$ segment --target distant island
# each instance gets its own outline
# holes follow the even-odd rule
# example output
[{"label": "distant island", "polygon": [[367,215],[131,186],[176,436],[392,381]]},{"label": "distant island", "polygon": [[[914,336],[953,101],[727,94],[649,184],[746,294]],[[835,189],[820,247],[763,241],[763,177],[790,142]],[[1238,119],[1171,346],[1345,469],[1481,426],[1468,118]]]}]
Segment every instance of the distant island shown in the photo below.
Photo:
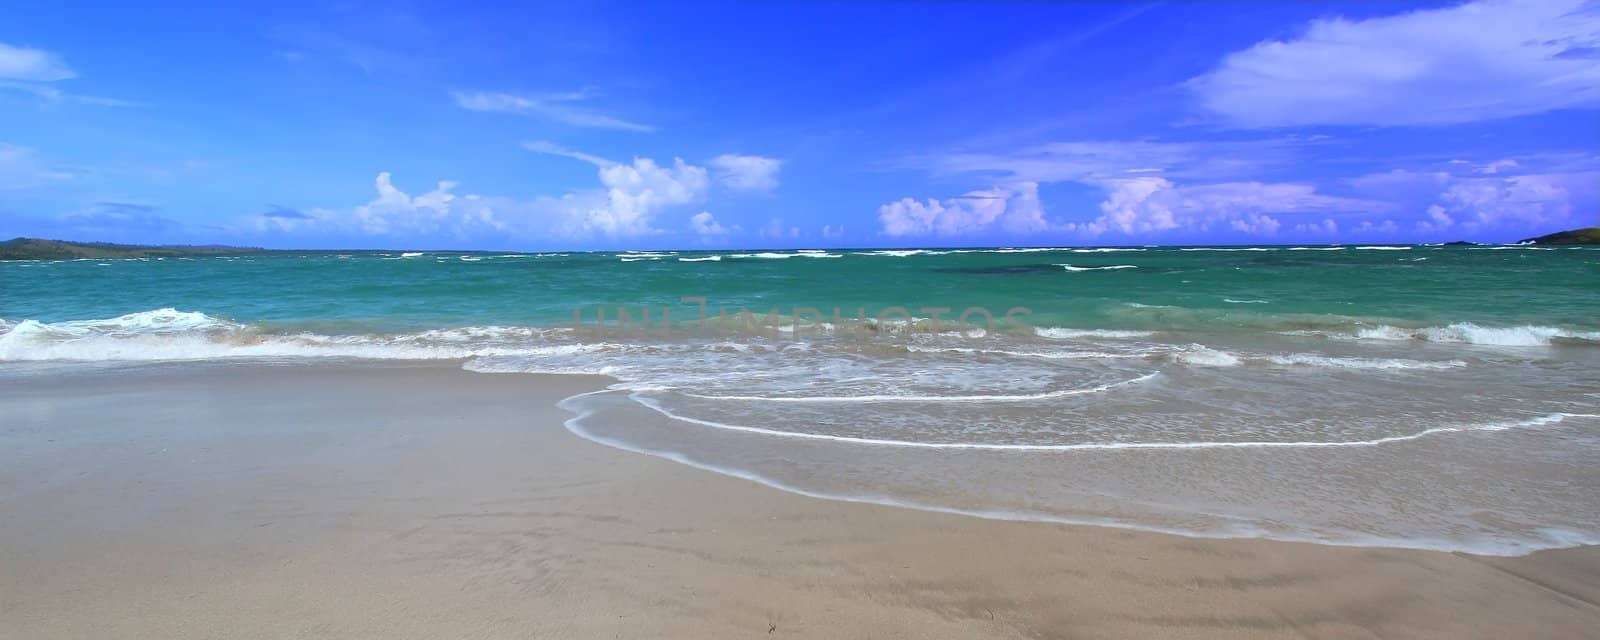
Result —
[{"label": "distant island", "polygon": [[82,259],[142,258],[159,257],[226,256],[268,253],[272,250],[253,247],[240,247],[220,245],[141,245],[73,242],[20,237],[0,243],[0,260]]},{"label": "distant island", "polygon": [[1600,227],[1592,227],[1558,232],[1523,240],[1519,244],[1564,245],[1600,245]]},{"label": "distant island", "polygon": [[[267,254],[334,254],[384,253],[385,250],[312,250],[273,249],[222,245],[144,245],[97,242],[80,242],[20,237],[0,242],[0,260],[54,260],[220,256],[237,256]],[[1558,245],[1600,245],[1600,226],[1558,232],[1522,240],[1517,244]],[[1445,243],[1449,246],[1477,244],[1471,242],[1458,241]],[[451,251],[455,253],[479,253],[476,251]]]}]

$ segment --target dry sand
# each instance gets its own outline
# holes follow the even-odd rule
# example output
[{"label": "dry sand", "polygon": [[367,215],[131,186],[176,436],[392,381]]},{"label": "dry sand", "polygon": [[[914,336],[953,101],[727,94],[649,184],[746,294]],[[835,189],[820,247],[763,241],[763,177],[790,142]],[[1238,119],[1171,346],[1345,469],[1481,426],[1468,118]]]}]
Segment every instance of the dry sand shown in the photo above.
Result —
[{"label": "dry sand", "polygon": [[1246,540],[1204,540],[1115,529],[997,521],[813,499],[587,442],[566,432],[557,399],[605,384],[600,378],[471,374],[443,365],[390,365],[146,367],[130,372],[7,378],[0,388],[0,638],[952,638],[989,637],[1284,638],[1592,638],[1600,636],[1600,550],[1586,547],[1513,558]]}]

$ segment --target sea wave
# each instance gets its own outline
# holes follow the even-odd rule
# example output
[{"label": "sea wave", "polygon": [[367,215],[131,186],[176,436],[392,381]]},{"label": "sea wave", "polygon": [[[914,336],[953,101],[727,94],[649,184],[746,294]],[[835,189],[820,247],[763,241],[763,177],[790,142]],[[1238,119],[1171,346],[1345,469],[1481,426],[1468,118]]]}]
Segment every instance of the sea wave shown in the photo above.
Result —
[{"label": "sea wave", "polygon": [[1544,326],[1486,327],[1471,323],[1455,323],[1450,325],[1418,328],[1407,328],[1385,325],[1361,329],[1352,336],[1358,339],[1400,341],[1414,340],[1441,343],[1459,343],[1476,345],[1521,347],[1548,346],[1565,342],[1584,343],[1600,343],[1600,332],[1590,331],[1580,331]]},{"label": "sea wave", "polygon": [[1034,327],[1034,333],[1040,337],[1054,339],[1092,339],[1096,338],[1119,339],[1139,338],[1155,335],[1152,331],[1117,330],[1101,329],[1084,329],[1060,327]]},{"label": "sea wave", "polygon": [[775,252],[763,252],[749,253],[727,254],[727,258],[746,259],[785,259],[798,257],[817,258],[842,258],[843,254],[830,253],[819,251],[799,251],[791,253]]},{"label": "sea wave", "polygon": [[601,348],[601,344],[550,344],[546,339],[565,335],[569,330],[492,326],[437,329],[409,333],[330,336],[306,332],[283,334],[201,313],[165,308],[104,319],[44,323],[32,320],[0,324],[0,361],[171,361],[240,358],[307,358],[334,357],[373,359],[460,359],[488,355],[543,354]]},{"label": "sea wave", "polygon": [[946,255],[953,252],[925,249],[906,249],[902,250],[879,250],[854,253],[854,255],[871,256],[906,257],[920,255]]}]

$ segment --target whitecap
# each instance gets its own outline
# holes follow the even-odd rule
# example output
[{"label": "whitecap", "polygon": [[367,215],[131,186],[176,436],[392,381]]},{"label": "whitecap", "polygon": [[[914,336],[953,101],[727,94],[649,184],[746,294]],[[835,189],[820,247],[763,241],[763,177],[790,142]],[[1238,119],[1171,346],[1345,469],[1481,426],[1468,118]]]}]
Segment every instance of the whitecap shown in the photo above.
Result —
[{"label": "whitecap", "polygon": [[1057,264],[1061,267],[1070,272],[1100,271],[1107,270],[1137,269],[1138,265],[1120,265],[1098,266],[1086,266],[1082,267],[1069,264]]}]

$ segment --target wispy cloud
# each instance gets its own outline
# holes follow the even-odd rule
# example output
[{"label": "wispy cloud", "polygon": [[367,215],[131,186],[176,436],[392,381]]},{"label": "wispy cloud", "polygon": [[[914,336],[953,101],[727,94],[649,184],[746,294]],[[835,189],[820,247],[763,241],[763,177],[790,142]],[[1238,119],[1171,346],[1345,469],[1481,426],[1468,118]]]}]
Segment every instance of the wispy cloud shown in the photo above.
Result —
[{"label": "wispy cloud", "polygon": [[52,167],[42,160],[34,150],[29,148],[0,143],[0,190],[24,189],[67,180],[75,177],[72,172]]},{"label": "wispy cloud", "polygon": [[56,54],[45,50],[16,46],[0,43],[0,79],[34,82],[52,82],[76,77],[76,73]]},{"label": "wispy cloud", "polygon": [[77,73],[65,63],[59,54],[43,50],[0,43],[0,90],[9,90],[30,94],[47,102],[67,102],[95,106],[126,107],[142,106],[141,103],[113,98],[69,93],[62,90],[52,83],[77,78]]},{"label": "wispy cloud", "polygon": [[1312,21],[1301,37],[1266,41],[1226,56],[1218,67],[1185,83],[1205,109],[1231,125],[1248,128],[1314,125],[1440,125],[1496,119],[1600,104],[1600,5],[1582,0],[1482,0],[1448,8],[1415,11],[1394,16],[1357,21],[1335,18]]},{"label": "wispy cloud", "polygon": [[584,106],[591,96],[586,92],[569,92],[525,95],[480,91],[453,91],[451,94],[459,107],[473,111],[510,113],[540,118],[563,124],[584,128],[608,129],[641,132],[655,132],[655,127],[625,120],[600,113]]},{"label": "wispy cloud", "polygon": [[600,167],[604,167],[616,164],[615,162],[605,158],[569,149],[547,141],[530,141],[523,143],[523,147],[527,150],[538,153],[571,158],[590,163]]}]

